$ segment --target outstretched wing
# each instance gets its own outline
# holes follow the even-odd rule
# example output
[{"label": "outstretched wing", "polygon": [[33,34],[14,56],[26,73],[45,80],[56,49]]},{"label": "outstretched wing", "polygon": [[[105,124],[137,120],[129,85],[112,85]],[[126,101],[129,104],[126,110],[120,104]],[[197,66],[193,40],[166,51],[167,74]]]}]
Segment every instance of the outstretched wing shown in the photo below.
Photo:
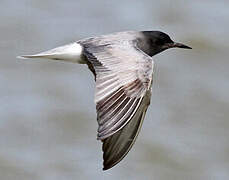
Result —
[{"label": "outstretched wing", "polygon": [[95,100],[97,112],[97,120],[99,125],[98,130],[98,139],[103,141],[104,163],[104,170],[110,168],[123,159],[130,149],[135,141],[145,115],[148,106],[150,102],[153,68],[153,62],[150,56],[147,55],[139,49],[137,47],[131,40],[124,43],[126,44],[121,43],[109,44],[108,42],[95,39],[90,39],[81,43],[84,48],[84,54],[87,58],[89,67],[95,76],[96,84]]}]

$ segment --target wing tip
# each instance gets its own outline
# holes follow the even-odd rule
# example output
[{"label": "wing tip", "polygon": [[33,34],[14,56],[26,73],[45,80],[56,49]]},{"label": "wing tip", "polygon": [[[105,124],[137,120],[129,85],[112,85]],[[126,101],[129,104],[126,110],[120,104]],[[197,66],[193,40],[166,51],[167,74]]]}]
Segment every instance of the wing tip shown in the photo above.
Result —
[{"label": "wing tip", "polygon": [[112,168],[114,166],[103,166],[103,171],[106,171]]},{"label": "wing tip", "polygon": [[111,167],[105,166],[103,166],[103,171],[109,170]]},{"label": "wing tip", "polygon": [[120,160],[113,163],[110,163],[105,160],[107,159],[104,159],[103,164],[103,171],[104,171],[108,170],[112,168],[119,163],[122,159],[120,159]]}]

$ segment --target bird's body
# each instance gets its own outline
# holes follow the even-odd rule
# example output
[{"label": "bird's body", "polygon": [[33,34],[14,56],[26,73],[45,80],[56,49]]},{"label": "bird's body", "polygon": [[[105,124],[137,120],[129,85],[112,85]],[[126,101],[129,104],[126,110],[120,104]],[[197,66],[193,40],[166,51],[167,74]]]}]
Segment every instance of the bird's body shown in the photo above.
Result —
[{"label": "bird's body", "polygon": [[95,100],[97,112],[97,120],[99,125],[97,138],[103,142],[104,170],[112,167],[124,158],[134,143],[138,134],[146,112],[150,102],[154,62],[152,56],[166,49],[174,47],[189,48],[189,47],[179,43],[175,43],[164,33],[157,31],[128,31],[99,36],[80,40],[71,44],[59,47],[49,51],[33,55],[21,56],[25,58],[47,58],[57,60],[69,61],[83,64],[87,64],[89,68],[95,76],[96,85],[95,96]]}]

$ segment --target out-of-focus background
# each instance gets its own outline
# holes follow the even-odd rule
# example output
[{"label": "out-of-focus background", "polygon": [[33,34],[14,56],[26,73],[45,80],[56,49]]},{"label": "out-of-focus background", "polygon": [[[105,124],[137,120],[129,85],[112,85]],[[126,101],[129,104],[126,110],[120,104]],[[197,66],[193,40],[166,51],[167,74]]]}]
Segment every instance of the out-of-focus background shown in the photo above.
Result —
[{"label": "out-of-focus background", "polygon": [[[59,0],[34,1],[30,0],[1,0],[0,5],[0,134],[0,180],[52,180],[61,179],[65,180],[86,179],[119,179],[196,180],[211,179],[224,180],[229,179],[229,61],[228,57],[229,41],[228,31],[229,27],[229,2],[225,0],[218,1],[214,0],[202,1],[198,0],[186,1],[178,0],[112,1],[102,0],[98,1],[80,0],[63,1]],[[93,101],[94,95],[94,78],[85,65],[82,65],[44,60],[20,60],[15,57],[22,54],[35,53],[63,45],[86,37],[126,30],[160,30],[169,34],[173,40],[181,42],[191,46],[193,50],[172,49],[155,56],[156,66],[151,103],[141,131],[136,143],[125,159],[109,171],[102,172],[102,158],[101,143],[96,140],[97,127],[95,105]]]}]

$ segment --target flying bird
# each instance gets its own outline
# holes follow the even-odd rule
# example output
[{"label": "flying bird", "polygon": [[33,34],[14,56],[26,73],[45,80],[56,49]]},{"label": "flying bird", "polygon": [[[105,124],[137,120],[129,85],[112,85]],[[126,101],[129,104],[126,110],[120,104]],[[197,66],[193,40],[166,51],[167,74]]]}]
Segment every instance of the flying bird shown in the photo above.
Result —
[{"label": "flying bird", "polygon": [[80,40],[76,42],[33,55],[24,55],[19,58],[43,58],[66,61],[83,64],[87,64],[89,68],[94,75],[96,83],[95,88],[95,100],[97,113],[98,129],[97,139],[102,141],[103,159],[103,170],[106,170],[114,166],[122,160],[127,154],[135,142],[145,116],[148,107],[150,103],[153,77],[154,62],[152,56],[170,48],[183,48],[190,49],[192,48],[183,44],[174,42],[167,34],[159,31],[126,31],[93,37]]}]

